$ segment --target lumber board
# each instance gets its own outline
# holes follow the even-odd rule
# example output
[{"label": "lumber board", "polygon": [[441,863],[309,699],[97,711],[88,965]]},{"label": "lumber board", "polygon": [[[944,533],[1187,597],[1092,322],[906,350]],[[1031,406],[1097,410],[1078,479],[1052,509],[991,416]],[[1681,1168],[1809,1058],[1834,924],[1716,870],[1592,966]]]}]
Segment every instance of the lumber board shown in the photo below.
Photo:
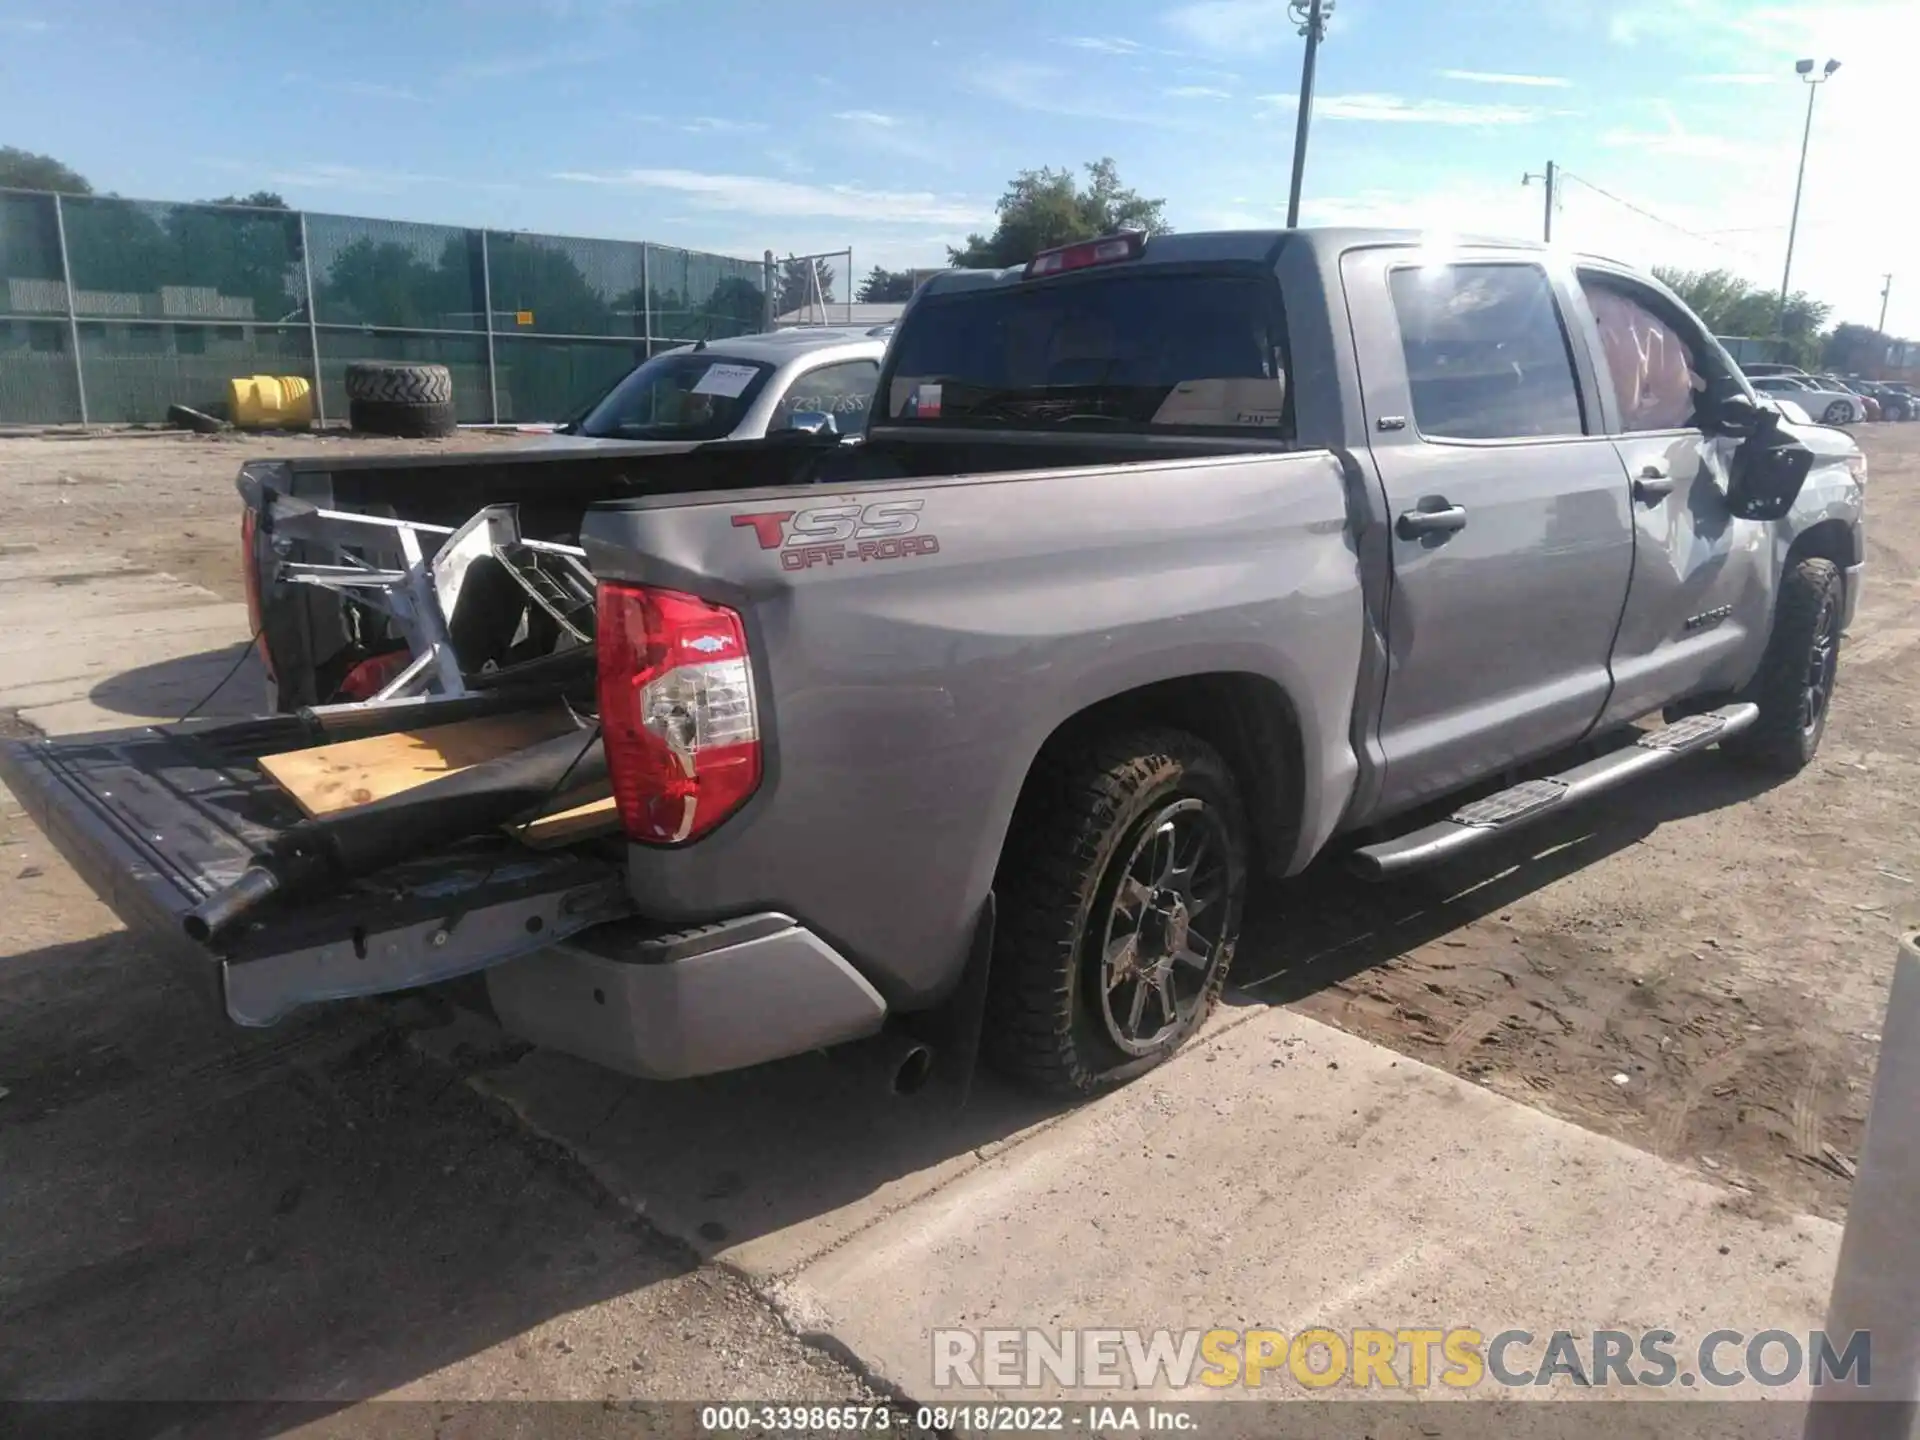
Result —
[{"label": "lumber board", "polygon": [[260,767],[311,817],[315,818],[392,796],[472,766],[567,733],[576,725],[563,707],[550,710],[482,717],[410,731],[402,731],[262,757]]},{"label": "lumber board", "polygon": [[534,849],[546,849],[617,829],[620,821],[612,795],[603,795],[545,815],[512,830],[516,838]]}]

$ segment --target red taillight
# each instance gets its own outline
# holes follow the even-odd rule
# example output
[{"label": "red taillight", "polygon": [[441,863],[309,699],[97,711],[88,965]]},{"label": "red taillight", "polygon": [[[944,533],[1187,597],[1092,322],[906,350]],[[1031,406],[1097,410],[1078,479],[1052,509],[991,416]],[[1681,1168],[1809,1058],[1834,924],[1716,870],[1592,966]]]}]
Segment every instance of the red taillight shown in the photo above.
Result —
[{"label": "red taillight", "polygon": [[1091,266],[1129,260],[1142,253],[1146,237],[1136,231],[1074,244],[1042,252],[1036,255],[1026,269],[1026,278],[1038,278]]},{"label": "red taillight", "polygon": [[598,588],[596,639],[601,726],[613,792],[626,834],[636,841],[669,846],[700,837],[736,811],[753,794],[761,778],[761,747],[743,623],[735,611],[680,592],[608,582]]},{"label": "red taillight", "polygon": [[250,506],[244,509],[241,527],[242,571],[250,632],[256,637],[255,650],[270,681],[275,677],[264,629],[264,610],[261,592],[259,566],[255,553],[258,514]]}]

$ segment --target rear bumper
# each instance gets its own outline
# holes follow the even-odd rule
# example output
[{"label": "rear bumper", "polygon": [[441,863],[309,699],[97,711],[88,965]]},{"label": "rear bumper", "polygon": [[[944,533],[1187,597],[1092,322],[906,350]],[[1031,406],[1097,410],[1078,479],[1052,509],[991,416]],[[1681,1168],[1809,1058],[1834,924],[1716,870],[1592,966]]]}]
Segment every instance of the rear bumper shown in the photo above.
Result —
[{"label": "rear bumper", "polygon": [[668,937],[649,935],[640,926],[617,923],[487,971],[490,1000],[503,1027],[523,1038],[644,1079],[680,1079],[737,1069],[870,1036],[880,1029],[887,1013],[884,999],[830,945],[786,915],[754,915]]}]

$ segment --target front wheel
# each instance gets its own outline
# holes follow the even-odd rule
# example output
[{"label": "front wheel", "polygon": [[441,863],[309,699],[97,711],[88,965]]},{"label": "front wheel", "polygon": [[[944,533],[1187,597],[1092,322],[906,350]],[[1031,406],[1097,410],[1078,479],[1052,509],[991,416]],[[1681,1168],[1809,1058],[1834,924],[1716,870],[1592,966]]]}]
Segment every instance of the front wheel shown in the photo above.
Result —
[{"label": "front wheel", "polygon": [[1239,932],[1247,875],[1246,825],[1235,781],[1218,752],[1185,732],[1142,729],[1041,757],[1016,815],[995,885],[1001,899],[984,1042],[989,1059],[1013,1078],[1042,1091],[1078,1097],[1133,1077],[1167,1059],[1204,1024],[1225,981]]},{"label": "front wheel", "polygon": [[1852,408],[1844,402],[1836,400],[1830,403],[1823,413],[1822,420],[1826,425],[1839,426],[1852,420]]},{"label": "front wheel", "polygon": [[1823,736],[1836,680],[1840,649],[1844,582],[1839,570],[1830,560],[1809,557],[1794,564],[1783,577],[1770,640],[1759,670],[1743,697],[1757,704],[1761,713],[1755,724],[1725,746],[1735,756],[1777,773],[1794,774],[1813,759]]}]

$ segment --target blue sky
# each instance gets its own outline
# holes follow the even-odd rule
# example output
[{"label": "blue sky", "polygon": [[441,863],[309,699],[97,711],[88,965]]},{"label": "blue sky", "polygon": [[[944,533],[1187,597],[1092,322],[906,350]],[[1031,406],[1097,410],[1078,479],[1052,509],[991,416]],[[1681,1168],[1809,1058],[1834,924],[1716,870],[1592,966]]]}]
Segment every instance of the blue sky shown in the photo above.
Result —
[{"label": "blue sky", "polygon": [[[1125,181],[1164,199],[1176,228],[1283,224],[1301,43],[1282,0],[1109,0],[1097,6],[982,0],[964,6],[808,5],[779,0],[420,0],[413,4],[64,0],[0,0],[0,142],[58,155],[104,190],[169,200],[272,187],[307,209],[665,241],[743,255],[854,246],[856,267],[942,263],[945,243],[990,224],[993,201],[1018,169],[1114,156]],[[1920,4],[1879,0],[1338,0],[1321,63],[1304,220],[1538,234],[1541,190],[1518,182],[1552,158],[1570,172],[1555,239],[1643,264],[1724,265],[1777,285],[1805,100],[1791,64],[1800,55],[1845,62],[1820,95],[1794,279],[1855,321],[1874,322],[1883,271],[1896,271],[1888,329],[1920,337],[1920,207],[1914,196],[1913,57],[1920,54]]]}]

